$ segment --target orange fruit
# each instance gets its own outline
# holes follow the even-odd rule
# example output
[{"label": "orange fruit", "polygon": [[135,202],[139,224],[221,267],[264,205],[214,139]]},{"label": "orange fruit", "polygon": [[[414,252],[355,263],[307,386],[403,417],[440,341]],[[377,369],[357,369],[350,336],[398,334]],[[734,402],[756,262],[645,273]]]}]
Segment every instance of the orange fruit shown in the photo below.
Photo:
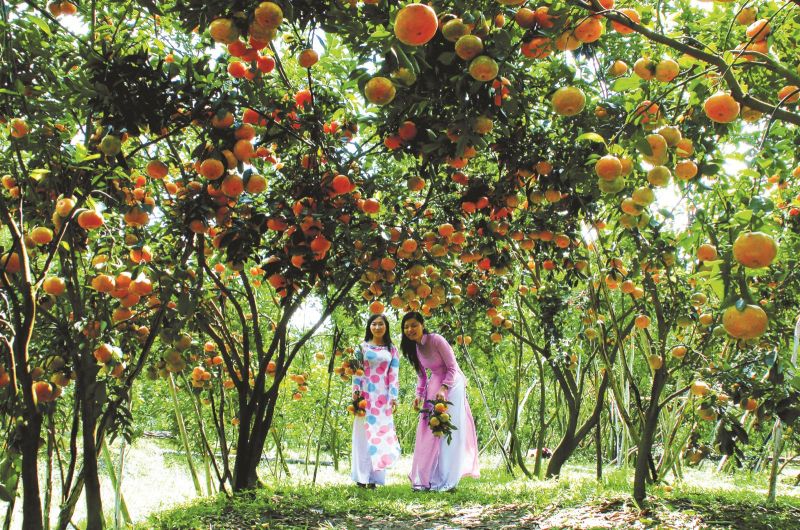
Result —
[{"label": "orange fruit", "polygon": [[113,356],[113,350],[111,346],[107,344],[101,344],[94,352],[93,354],[95,358],[99,363],[106,364],[112,360]]},{"label": "orange fruit", "polygon": [[601,21],[598,19],[590,17],[581,21],[573,30],[573,34],[576,39],[583,43],[589,43],[597,41],[602,35],[604,31],[604,27]]},{"label": "orange fruit", "polygon": [[533,37],[531,40],[521,46],[521,53],[526,57],[535,59],[544,58],[550,55],[552,47],[551,41],[548,37]]},{"label": "orange fruit", "polygon": [[627,73],[628,69],[628,65],[624,62],[620,60],[615,60],[608,69],[608,73],[612,76],[616,77],[621,76]]},{"label": "orange fruit", "polygon": [[378,105],[385,105],[389,103],[395,98],[396,90],[391,80],[385,77],[377,76],[369,80],[364,87],[364,93],[367,100],[371,103]]},{"label": "orange fruit", "polygon": [[251,194],[256,194],[264,192],[267,188],[267,181],[265,177],[259,174],[251,174],[247,182],[246,187],[246,191]]},{"label": "orange fruit", "polygon": [[104,220],[101,214],[94,210],[85,210],[78,215],[77,220],[79,225],[86,230],[92,230],[103,226]]},{"label": "orange fruit", "polygon": [[239,31],[231,19],[224,18],[220,18],[212,21],[209,27],[209,33],[214,41],[224,44],[229,44],[235,41],[239,38]]},{"label": "orange fruit", "polygon": [[595,172],[602,180],[611,181],[622,175],[622,164],[618,157],[609,154],[602,157],[595,163]]},{"label": "orange fruit", "polygon": [[643,154],[643,159],[649,163],[656,166],[666,163],[668,158],[667,147],[668,147],[665,138],[658,134],[648,134],[645,139],[650,147],[651,153],[649,154]]},{"label": "orange fruit", "polygon": [[715,246],[711,244],[706,243],[699,246],[697,250],[697,258],[701,261],[713,261],[718,258],[718,254],[717,250]]},{"label": "orange fruit", "polygon": [[667,58],[660,61],[655,68],[655,79],[661,82],[671,82],[680,72],[680,67],[676,61],[670,58]]},{"label": "orange fruit", "polygon": [[553,110],[558,114],[564,116],[573,116],[581,112],[585,106],[586,100],[583,91],[576,87],[569,86],[560,88],[555,91],[551,99]]},{"label": "orange fruit", "polygon": [[384,312],[385,307],[383,303],[377,300],[375,300],[370,304],[369,309],[372,314],[380,314]]},{"label": "orange fruit", "polygon": [[30,233],[30,237],[32,241],[38,245],[43,245],[49,243],[53,238],[53,231],[46,227],[35,227]]},{"label": "orange fruit", "polygon": [[748,26],[753,23],[756,19],[756,9],[752,7],[742,7],[736,17],[736,21],[738,24]]},{"label": "orange fruit", "polygon": [[217,128],[227,128],[231,126],[234,122],[234,118],[233,114],[227,111],[215,113],[211,118],[211,123],[212,127]]},{"label": "orange fruit", "polygon": [[[641,22],[641,17],[637,10],[630,8],[623,8],[618,10],[622,17],[628,19],[632,22],[637,24]],[[629,34],[634,32],[634,30],[616,21],[612,21],[612,28],[616,31],[621,34]]]},{"label": "orange fruit", "polygon": [[248,71],[246,66],[242,63],[238,61],[233,61],[228,64],[227,70],[230,75],[234,78],[239,79],[246,77]]},{"label": "orange fruit", "polygon": [[104,293],[108,293],[112,292],[115,288],[115,282],[114,278],[106,274],[102,274],[97,276],[92,279],[91,284],[92,288],[100,292]]},{"label": "orange fruit", "polygon": [[167,176],[168,172],[168,166],[164,163],[158,160],[152,160],[148,162],[146,167],[146,171],[149,176],[154,179],[162,179]]},{"label": "orange fruit", "polygon": [[27,135],[29,131],[29,128],[27,124],[24,120],[17,118],[13,118],[9,123],[11,129],[10,133],[12,137],[17,138],[21,138]]},{"label": "orange fruit", "polygon": [[705,396],[710,392],[710,388],[708,384],[703,381],[697,380],[692,383],[690,387],[690,394],[697,396]]},{"label": "orange fruit", "polygon": [[676,145],[676,155],[680,158],[686,158],[692,155],[694,151],[693,144],[692,140],[688,138],[681,138]]},{"label": "orange fruit", "polygon": [[564,31],[557,37],[553,45],[557,50],[562,51],[572,51],[580,47],[582,43],[575,37],[571,31]]},{"label": "orange fruit", "polygon": [[315,50],[311,49],[305,49],[299,54],[298,58],[298,62],[301,67],[306,68],[310,68],[316,64],[319,60],[319,55]]},{"label": "orange fruit", "polygon": [[524,7],[517,10],[514,17],[515,22],[523,29],[527,29],[533,26],[537,19],[535,11]]},{"label": "orange fruit", "polygon": [[740,234],[735,241],[733,245],[733,256],[739,263],[749,268],[760,268],[765,267],[771,264],[777,255],[777,245],[772,237],[762,232],[749,232]]},{"label": "orange fruit", "polygon": [[38,403],[43,403],[53,401],[58,395],[51,384],[45,381],[37,381],[33,383],[32,388],[34,396],[34,401]]},{"label": "orange fruit", "polygon": [[788,104],[797,102],[800,98],[800,87],[793,85],[787,85],[780,89],[778,93],[778,97],[784,104]]},{"label": "orange fruit", "polygon": [[266,1],[260,3],[253,13],[256,22],[261,26],[272,29],[277,28],[283,22],[283,11],[279,5],[270,1]]},{"label": "orange fruit", "polygon": [[648,171],[647,175],[647,179],[650,184],[656,187],[662,187],[666,186],[669,182],[671,178],[671,171],[665,166],[656,166]]},{"label": "orange fruit", "polygon": [[222,162],[216,159],[206,159],[200,164],[199,173],[210,180],[215,180],[219,178],[223,175],[225,168],[222,163]]},{"label": "orange fruit", "polygon": [[762,41],[770,34],[771,28],[767,19],[760,19],[750,24],[746,30],[746,36],[755,42]]},{"label": "orange fruit", "polygon": [[545,6],[541,6],[535,10],[536,20],[539,25],[544,29],[548,29],[553,27],[555,25],[554,16],[549,14],[549,7]]},{"label": "orange fruit", "polygon": [[244,162],[247,162],[256,155],[252,144],[249,140],[245,139],[241,139],[236,141],[234,145],[233,153],[237,160]]},{"label": "orange fruit", "polygon": [[50,276],[45,278],[42,284],[42,289],[48,294],[55,296],[59,296],[65,292],[66,286],[65,281],[61,278],[54,276]]},{"label": "orange fruit", "polygon": [[644,329],[650,326],[650,319],[647,315],[641,314],[635,318],[635,326],[640,329]]},{"label": "orange fruit", "polygon": [[347,193],[351,191],[352,185],[348,177],[344,175],[338,175],[333,178],[331,185],[332,189],[336,195]]},{"label": "orange fruit", "polygon": [[719,92],[707,98],[703,105],[704,111],[708,118],[715,122],[722,123],[728,123],[734,121],[739,114],[740,109],[740,105],[730,94],[722,92]]},{"label": "orange fruit", "polygon": [[652,60],[648,57],[642,57],[637,60],[634,64],[633,69],[634,73],[642,79],[644,80],[648,80],[652,79],[655,75],[655,70],[656,66]]},{"label": "orange fruit", "polygon": [[412,239],[405,239],[401,245],[402,250],[410,254],[416,251],[418,247],[417,241]]},{"label": "orange fruit", "polygon": [[746,340],[756,338],[762,335],[766,332],[768,325],[768,317],[762,308],[756,305],[749,304],[740,312],[735,305],[731,306],[724,311],[722,319],[722,326],[729,335],[734,338]]},{"label": "orange fruit", "polygon": [[698,167],[694,161],[688,160],[676,162],[675,171],[675,176],[681,180],[687,181],[690,180],[696,176],[698,172]]},{"label": "orange fruit", "polygon": [[398,135],[402,140],[407,142],[412,140],[416,137],[417,133],[417,127],[413,121],[407,120],[400,125],[398,129]]},{"label": "orange fruit", "polygon": [[244,182],[241,176],[235,173],[230,173],[223,180],[220,189],[227,196],[233,198],[237,197],[243,193],[244,189]]},{"label": "orange fruit", "polygon": [[497,77],[499,70],[499,66],[493,58],[485,55],[481,55],[472,60],[469,67],[469,74],[476,80],[484,82],[490,81]]},{"label": "orange fruit", "polygon": [[687,352],[687,347],[685,346],[680,345],[672,348],[671,353],[672,356],[679,359],[683,358]]},{"label": "orange fruit", "polygon": [[429,6],[419,3],[413,3],[405,6],[398,11],[394,25],[394,32],[396,37],[403,43],[412,46],[417,46],[425,44],[434,37],[438,28],[438,20],[435,11]]},{"label": "orange fruit", "polygon": [[454,18],[449,20],[442,25],[441,30],[443,37],[450,42],[456,42],[461,37],[470,33],[471,29],[468,25],[464,23],[462,19],[458,18]]},{"label": "orange fruit", "polygon": [[483,44],[481,39],[474,35],[464,35],[457,40],[455,46],[455,52],[458,57],[464,60],[471,60],[480,54],[483,50]]},{"label": "orange fruit", "polygon": [[365,200],[362,206],[362,212],[369,214],[373,214],[378,213],[380,208],[380,204],[378,200],[373,198],[370,198]]}]

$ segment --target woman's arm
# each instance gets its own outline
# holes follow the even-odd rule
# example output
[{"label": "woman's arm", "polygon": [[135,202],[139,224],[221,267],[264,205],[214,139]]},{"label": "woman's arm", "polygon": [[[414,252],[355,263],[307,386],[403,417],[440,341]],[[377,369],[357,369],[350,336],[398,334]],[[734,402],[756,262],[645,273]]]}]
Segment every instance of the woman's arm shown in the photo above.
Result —
[{"label": "woman's arm", "polygon": [[[356,391],[363,392],[365,384],[364,385],[365,375],[358,376],[353,374],[352,383],[352,391],[355,396]],[[364,357],[362,353],[362,366],[365,362]],[[359,345],[358,349],[362,348]]]},{"label": "woman's arm", "polygon": [[397,348],[392,345],[391,352],[391,358],[387,375],[389,391],[389,397],[390,401],[394,401],[397,399],[399,391],[399,357]]},{"label": "woman's arm", "polygon": [[435,335],[436,341],[435,346],[441,357],[446,369],[446,373],[444,378],[442,381],[442,387],[446,386],[448,390],[454,385],[456,376],[460,371],[452,348],[445,338],[440,335]]},{"label": "woman's arm", "polygon": [[419,398],[425,399],[426,395],[425,394],[427,383],[427,373],[425,368],[421,366],[421,370],[417,374],[418,381],[417,383],[416,396]]}]

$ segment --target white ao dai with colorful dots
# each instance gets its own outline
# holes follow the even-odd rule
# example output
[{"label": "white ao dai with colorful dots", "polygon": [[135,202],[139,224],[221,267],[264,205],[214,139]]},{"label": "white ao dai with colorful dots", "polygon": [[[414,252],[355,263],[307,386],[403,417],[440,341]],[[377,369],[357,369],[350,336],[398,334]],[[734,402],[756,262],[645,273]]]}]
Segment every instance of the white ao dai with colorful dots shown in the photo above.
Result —
[{"label": "white ao dai with colorful dots", "polygon": [[[363,355],[363,363],[364,375],[353,377],[353,392],[360,390],[365,396],[367,404],[365,417],[355,418],[353,436],[353,460],[362,462],[361,467],[354,463],[353,478],[358,482],[366,483],[376,481],[363,475],[382,471],[393,464],[399,458],[400,449],[395,430],[392,407],[392,401],[397,399],[398,391],[399,358],[397,349],[393,346],[389,347],[362,343],[360,347]],[[371,469],[366,471],[367,463]]]}]

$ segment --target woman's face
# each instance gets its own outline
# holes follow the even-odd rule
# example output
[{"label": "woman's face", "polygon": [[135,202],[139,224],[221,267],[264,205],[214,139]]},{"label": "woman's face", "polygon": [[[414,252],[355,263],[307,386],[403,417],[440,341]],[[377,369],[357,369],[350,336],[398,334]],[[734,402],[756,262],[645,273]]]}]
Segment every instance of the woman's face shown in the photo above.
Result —
[{"label": "woman's face", "polygon": [[375,318],[370,325],[370,330],[372,334],[374,340],[378,341],[382,341],[386,333],[386,323],[383,318]]},{"label": "woman's face", "polygon": [[403,328],[403,332],[407,338],[416,342],[420,341],[423,335],[423,324],[414,318],[410,318],[404,323]]}]

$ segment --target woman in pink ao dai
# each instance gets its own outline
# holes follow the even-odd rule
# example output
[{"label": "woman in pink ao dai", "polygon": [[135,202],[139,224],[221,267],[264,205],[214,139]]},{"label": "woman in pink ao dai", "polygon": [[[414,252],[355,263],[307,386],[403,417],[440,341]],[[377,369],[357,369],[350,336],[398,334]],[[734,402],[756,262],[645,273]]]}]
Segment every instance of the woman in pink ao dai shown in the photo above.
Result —
[{"label": "woman in pink ao dai", "polygon": [[396,347],[392,345],[387,318],[382,315],[373,315],[368,321],[364,341],[360,347],[364,375],[353,377],[353,392],[361,391],[367,402],[365,417],[355,417],[352,436],[351,477],[361,487],[373,487],[385,484],[385,469],[391,466],[400,456],[400,449],[395,430],[393,417],[398,393],[399,355]]},{"label": "woman in pink ao dai", "polygon": [[420,415],[417,430],[411,471],[409,476],[414,490],[452,491],[464,476],[479,477],[477,438],[473,419],[466,395],[466,378],[458,366],[451,346],[441,335],[430,333],[425,329],[423,316],[416,312],[409,312],[402,320],[402,336],[401,349],[417,372],[418,380],[414,409],[424,407],[426,400],[443,399],[451,402],[448,408],[452,424],[456,427],[450,443],[445,439],[433,435],[426,418]]}]

